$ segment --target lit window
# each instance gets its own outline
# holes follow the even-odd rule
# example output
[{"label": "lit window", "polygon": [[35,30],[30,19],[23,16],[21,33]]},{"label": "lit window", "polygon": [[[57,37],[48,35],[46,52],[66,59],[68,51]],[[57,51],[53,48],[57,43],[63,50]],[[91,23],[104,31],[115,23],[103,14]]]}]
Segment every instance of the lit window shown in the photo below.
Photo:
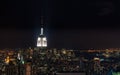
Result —
[{"label": "lit window", "polygon": [[43,41],[46,40],[46,36],[45,38],[44,36]]},{"label": "lit window", "polygon": [[42,38],[38,37],[38,41],[42,40],[40,39]]}]

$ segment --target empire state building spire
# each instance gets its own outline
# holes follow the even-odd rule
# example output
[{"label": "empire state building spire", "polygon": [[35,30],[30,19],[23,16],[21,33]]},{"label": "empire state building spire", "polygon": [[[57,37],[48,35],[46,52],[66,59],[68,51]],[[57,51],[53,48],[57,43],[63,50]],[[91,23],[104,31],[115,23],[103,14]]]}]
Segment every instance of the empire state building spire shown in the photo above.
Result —
[{"label": "empire state building spire", "polygon": [[42,33],[44,33],[43,30],[43,17],[41,17],[41,33],[39,37],[38,35],[37,43],[37,47],[42,47],[40,48],[47,47],[47,39],[45,35]]},{"label": "empire state building spire", "polygon": [[41,16],[41,34],[39,35],[43,35],[43,16]]},{"label": "empire state building spire", "polygon": [[43,28],[41,28],[41,34],[39,35],[43,35]]}]

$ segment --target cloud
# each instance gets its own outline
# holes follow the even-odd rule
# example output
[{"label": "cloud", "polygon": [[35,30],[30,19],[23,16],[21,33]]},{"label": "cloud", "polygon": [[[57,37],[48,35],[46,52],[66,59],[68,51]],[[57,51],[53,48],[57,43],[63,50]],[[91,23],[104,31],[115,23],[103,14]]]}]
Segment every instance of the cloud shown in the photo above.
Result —
[{"label": "cloud", "polygon": [[104,2],[97,2],[96,5],[99,10],[98,11],[98,16],[103,16],[112,14],[114,11],[114,6],[112,2],[106,2],[102,1]]},{"label": "cloud", "polygon": [[109,8],[105,7],[107,8],[102,8],[100,12],[97,14],[100,16],[108,15],[112,13],[113,13],[113,9]]}]

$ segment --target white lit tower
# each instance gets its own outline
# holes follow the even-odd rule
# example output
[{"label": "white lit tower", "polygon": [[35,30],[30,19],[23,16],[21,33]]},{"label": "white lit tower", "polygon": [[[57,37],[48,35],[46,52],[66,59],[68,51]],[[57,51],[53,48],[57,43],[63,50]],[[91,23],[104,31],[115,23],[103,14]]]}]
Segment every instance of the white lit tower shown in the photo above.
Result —
[{"label": "white lit tower", "polygon": [[47,39],[45,35],[44,34],[43,22],[43,18],[41,18],[41,34],[38,36],[37,41],[37,47],[40,48],[46,48],[47,46]]}]

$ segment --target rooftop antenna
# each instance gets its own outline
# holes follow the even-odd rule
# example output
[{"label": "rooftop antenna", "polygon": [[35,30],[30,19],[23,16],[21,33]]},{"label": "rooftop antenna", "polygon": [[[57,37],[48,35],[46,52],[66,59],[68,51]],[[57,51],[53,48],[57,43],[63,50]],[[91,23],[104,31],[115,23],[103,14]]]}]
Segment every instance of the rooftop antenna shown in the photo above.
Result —
[{"label": "rooftop antenna", "polygon": [[41,34],[39,35],[43,35],[43,16],[41,16]]},{"label": "rooftop antenna", "polygon": [[44,6],[44,0],[42,0],[41,4],[42,2],[41,7],[41,18],[40,16],[41,24],[40,22],[41,26],[41,34],[39,35],[43,35],[44,31],[44,27],[43,29],[44,25],[43,27],[44,23],[43,21],[44,9],[45,9]]}]

